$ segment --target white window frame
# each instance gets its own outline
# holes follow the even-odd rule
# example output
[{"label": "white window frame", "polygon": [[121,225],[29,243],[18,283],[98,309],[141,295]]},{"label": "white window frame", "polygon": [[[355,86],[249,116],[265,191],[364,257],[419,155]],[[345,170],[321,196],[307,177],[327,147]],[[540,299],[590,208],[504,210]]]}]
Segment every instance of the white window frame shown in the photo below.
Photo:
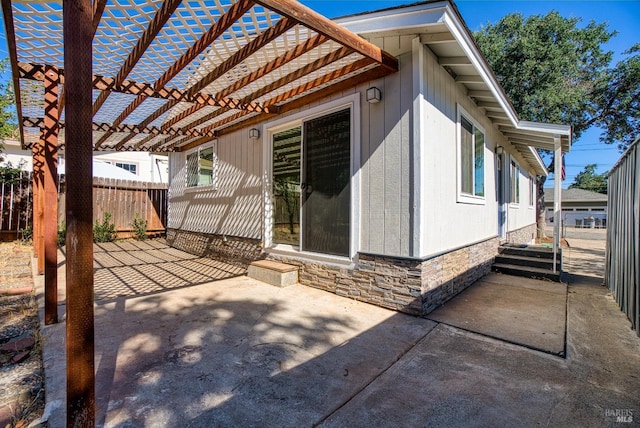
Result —
[{"label": "white window frame", "polygon": [[521,167],[515,159],[511,158],[509,165],[510,166],[510,170],[509,178],[510,176],[509,197],[509,202],[510,206],[516,208],[520,206],[521,197],[520,184]]},{"label": "white window frame", "polygon": [[[265,251],[312,260],[336,263],[340,265],[351,265],[360,248],[360,232],[361,224],[360,217],[361,191],[360,180],[361,124],[360,93],[352,95],[326,103],[293,115],[264,124],[262,135],[264,175],[263,188],[264,213],[263,220],[263,238]],[[273,170],[272,166],[273,154],[272,138],[274,134],[293,127],[301,126],[303,122],[327,115],[346,108],[351,108],[351,194],[350,221],[351,225],[349,257],[313,253],[301,251],[299,247],[283,244],[273,244],[272,239],[272,218],[274,206],[272,195]]]},{"label": "white window frame", "polygon": [[[219,163],[217,147],[217,140],[212,140],[212,141],[201,145],[185,152],[185,158],[184,162],[185,168],[185,188],[188,192],[208,190],[217,190],[218,176],[218,165]],[[198,153],[198,160],[199,158],[199,153],[204,150],[209,148],[213,148],[212,184],[200,185],[200,184],[189,186],[189,168],[188,159],[191,154]]]},{"label": "white window frame", "polygon": [[536,177],[537,176],[529,174],[529,208],[532,209],[535,207],[536,193]]},{"label": "white window frame", "polygon": [[[122,161],[121,161],[116,160],[111,162],[113,165],[133,174],[137,175],[141,175],[139,173],[140,167],[139,169],[139,164],[134,162]],[[130,165],[135,166],[136,171],[135,173],[123,167],[118,165],[118,164],[125,165]]]},{"label": "white window frame", "polygon": [[[481,205],[485,205],[486,201],[487,183],[486,163],[488,158],[487,153],[487,135],[486,131],[463,107],[458,104],[457,109],[456,135],[457,165],[457,203],[463,203]],[[484,195],[469,194],[462,191],[462,117],[473,126],[474,132],[472,132],[474,155],[475,153],[475,130],[480,131],[483,135],[484,140],[483,145],[483,167],[484,189]],[[475,167],[472,172],[472,188],[475,189]]]}]

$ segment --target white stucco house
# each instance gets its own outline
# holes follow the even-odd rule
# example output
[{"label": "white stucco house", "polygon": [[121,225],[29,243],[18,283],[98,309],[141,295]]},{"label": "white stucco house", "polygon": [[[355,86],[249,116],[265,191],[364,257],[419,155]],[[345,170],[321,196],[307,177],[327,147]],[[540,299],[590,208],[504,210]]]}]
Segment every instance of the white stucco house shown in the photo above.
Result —
[{"label": "white stucco house", "polygon": [[[127,152],[101,152],[94,152],[93,176],[96,177],[158,183],[168,183],[168,157],[164,154],[131,151]],[[33,156],[31,150],[26,150],[21,147],[20,140],[6,139],[1,141],[4,147],[2,155],[3,164],[11,163],[11,165],[22,168],[27,171],[32,171]],[[58,173],[62,176],[65,172],[65,162],[64,151],[60,152],[59,159],[59,166]]]},{"label": "white stucco house", "polygon": [[358,85],[299,109],[225,135],[187,151],[170,154],[170,188],[168,242],[187,251],[246,262],[266,257],[300,267],[300,283],[413,314],[426,314],[488,272],[501,242],[531,243],[535,235],[535,176],[548,173],[535,148],[569,150],[571,126],[521,122],[478,48],[454,4],[442,0],[345,17],[335,22],[399,58],[399,71],[381,79]]}]

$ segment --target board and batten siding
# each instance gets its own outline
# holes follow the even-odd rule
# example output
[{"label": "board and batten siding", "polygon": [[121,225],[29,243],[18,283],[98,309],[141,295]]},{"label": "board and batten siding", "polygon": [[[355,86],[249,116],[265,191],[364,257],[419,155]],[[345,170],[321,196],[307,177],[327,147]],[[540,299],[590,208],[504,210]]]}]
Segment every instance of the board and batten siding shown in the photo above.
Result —
[{"label": "board and batten siding", "polygon": [[[420,213],[421,231],[420,256],[427,257],[497,236],[498,228],[497,177],[495,147],[500,144],[508,152],[519,158],[515,150],[504,138],[480,108],[467,96],[465,86],[456,83],[453,77],[440,65],[434,53],[423,45],[416,61],[422,61],[420,68],[423,80],[422,122],[425,129],[422,133],[421,154],[421,170]],[[458,201],[458,180],[459,174],[457,124],[458,105],[485,131],[484,171],[485,187],[484,201],[479,204],[466,203]],[[516,220],[508,221],[508,229],[521,227],[535,222],[535,210],[528,210],[525,199],[524,210],[519,210]],[[525,176],[521,176],[521,195],[527,196],[528,182]]]},{"label": "board and batten siding", "polygon": [[186,188],[186,153],[171,153],[170,170],[171,180],[169,189],[169,211],[168,228],[202,233],[235,236],[249,238],[260,239],[262,234],[262,182],[261,178],[262,160],[261,143],[248,139],[248,132],[238,131],[225,136],[217,140],[217,161],[216,187],[212,189]]},{"label": "board and batten siding", "polygon": [[[411,197],[412,185],[411,149],[412,135],[412,56],[410,52],[398,55],[399,72],[370,83],[367,87],[372,86],[380,87],[382,94],[382,102],[373,104],[362,102],[361,188],[362,192],[361,221],[361,252],[393,256],[410,256],[412,233],[411,223],[412,215]],[[401,50],[403,45],[411,40],[411,36],[395,36],[370,40],[375,44],[390,52]]]}]

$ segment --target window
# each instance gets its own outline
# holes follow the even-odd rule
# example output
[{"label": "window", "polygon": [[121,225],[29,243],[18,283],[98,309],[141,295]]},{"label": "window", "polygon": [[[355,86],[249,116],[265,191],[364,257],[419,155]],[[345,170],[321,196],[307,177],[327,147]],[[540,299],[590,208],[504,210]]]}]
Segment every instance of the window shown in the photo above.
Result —
[{"label": "window", "polygon": [[466,196],[481,197],[485,197],[484,180],[484,145],[485,141],[484,132],[480,129],[464,116],[460,114],[460,193]]},{"label": "window", "polygon": [[511,161],[510,178],[511,178],[510,182],[511,182],[510,202],[514,204],[520,204],[520,171],[515,161]]},{"label": "window", "polygon": [[132,173],[137,175],[137,164],[119,162],[115,162],[115,166],[119,167]]},{"label": "window", "polygon": [[529,176],[529,204],[530,208],[535,206],[536,196],[536,177],[534,176]]},{"label": "window", "polygon": [[187,187],[192,187],[213,186],[215,177],[217,158],[215,151],[215,143],[207,146],[202,146],[187,154]]}]

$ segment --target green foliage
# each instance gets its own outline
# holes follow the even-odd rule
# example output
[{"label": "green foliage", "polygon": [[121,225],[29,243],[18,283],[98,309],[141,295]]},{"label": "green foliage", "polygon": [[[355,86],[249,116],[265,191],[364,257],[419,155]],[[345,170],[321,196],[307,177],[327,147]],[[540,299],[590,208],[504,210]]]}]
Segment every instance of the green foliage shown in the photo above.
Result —
[{"label": "green foliage", "polygon": [[7,162],[6,164],[0,165],[0,182],[8,184],[16,184],[23,176],[26,172],[22,169],[22,165],[13,166],[11,162]]},{"label": "green foliage", "polygon": [[533,15],[526,18],[520,13],[507,15],[494,25],[490,23],[475,34],[477,42],[521,118],[526,120],[573,125],[574,140],[578,139],[581,133],[595,122],[602,108],[592,95],[608,84],[608,68],[613,52],[604,51],[603,46],[617,33],[608,31],[606,24],[597,24],[592,21],[582,28],[578,27],[580,18],[563,18],[556,10],[544,15]]},{"label": "green foliage", "polygon": [[103,220],[101,224],[97,219],[94,224],[93,231],[94,238],[93,239],[95,243],[104,242],[113,242],[116,238],[116,232],[115,225],[111,221],[112,214],[105,212],[103,216]]},{"label": "green foliage", "polygon": [[612,53],[602,48],[617,32],[608,30],[606,24],[597,24],[592,21],[580,28],[580,18],[564,18],[554,11],[544,15],[534,15],[526,18],[518,13],[507,15],[495,24],[489,24],[474,34],[477,42],[521,118],[527,120],[551,123],[571,124],[573,128],[573,141],[577,140],[586,129],[594,125],[602,130],[600,140],[605,143],[617,143],[622,151],[640,134],[640,42],[624,53],[629,56],[611,68]]},{"label": "green foliage", "polygon": [[598,164],[588,164],[576,177],[573,183],[568,188],[577,188],[599,193],[607,194],[607,186],[608,182],[606,177],[606,173],[600,174],[595,173]]},{"label": "green foliage", "polygon": [[[15,106],[15,100],[13,88],[11,83],[0,82],[0,138],[17,137],[18,133]],[[9,63],[7,58],[0,61],[0,74],[5,72]]]},{"label": "green foliage", "polygon": [[66,222],[62,220],[61,226],[57,233],[57,246],[60,247],[64,246],[66,243]]},{"label": "green foliage", "polygon": [[608,71],[605,78],[608,83],[595,91],[594,96],[598,104],[603,106],[599,119],[594,123],[605,131],[599,140],[610,145],[617,142],[621,151],[627,148],[640,133],[640,43],[638,43],[624,53],[630,56],[617,63],[616,67]]},{"label": "green foliage", "polygon": [[22,238],[22,242],[25,243],[30,242],[33,238],[33,229],[31,224],[29,224],[26,228],[21,230]]},{"label": "green foliage", "polygon": [[132,223],[132,227],[134,232],[135,238],[138,240],[146,240],[147,221],[141,217],[140,217],[139,213],[135,213],[134,219]]}]

